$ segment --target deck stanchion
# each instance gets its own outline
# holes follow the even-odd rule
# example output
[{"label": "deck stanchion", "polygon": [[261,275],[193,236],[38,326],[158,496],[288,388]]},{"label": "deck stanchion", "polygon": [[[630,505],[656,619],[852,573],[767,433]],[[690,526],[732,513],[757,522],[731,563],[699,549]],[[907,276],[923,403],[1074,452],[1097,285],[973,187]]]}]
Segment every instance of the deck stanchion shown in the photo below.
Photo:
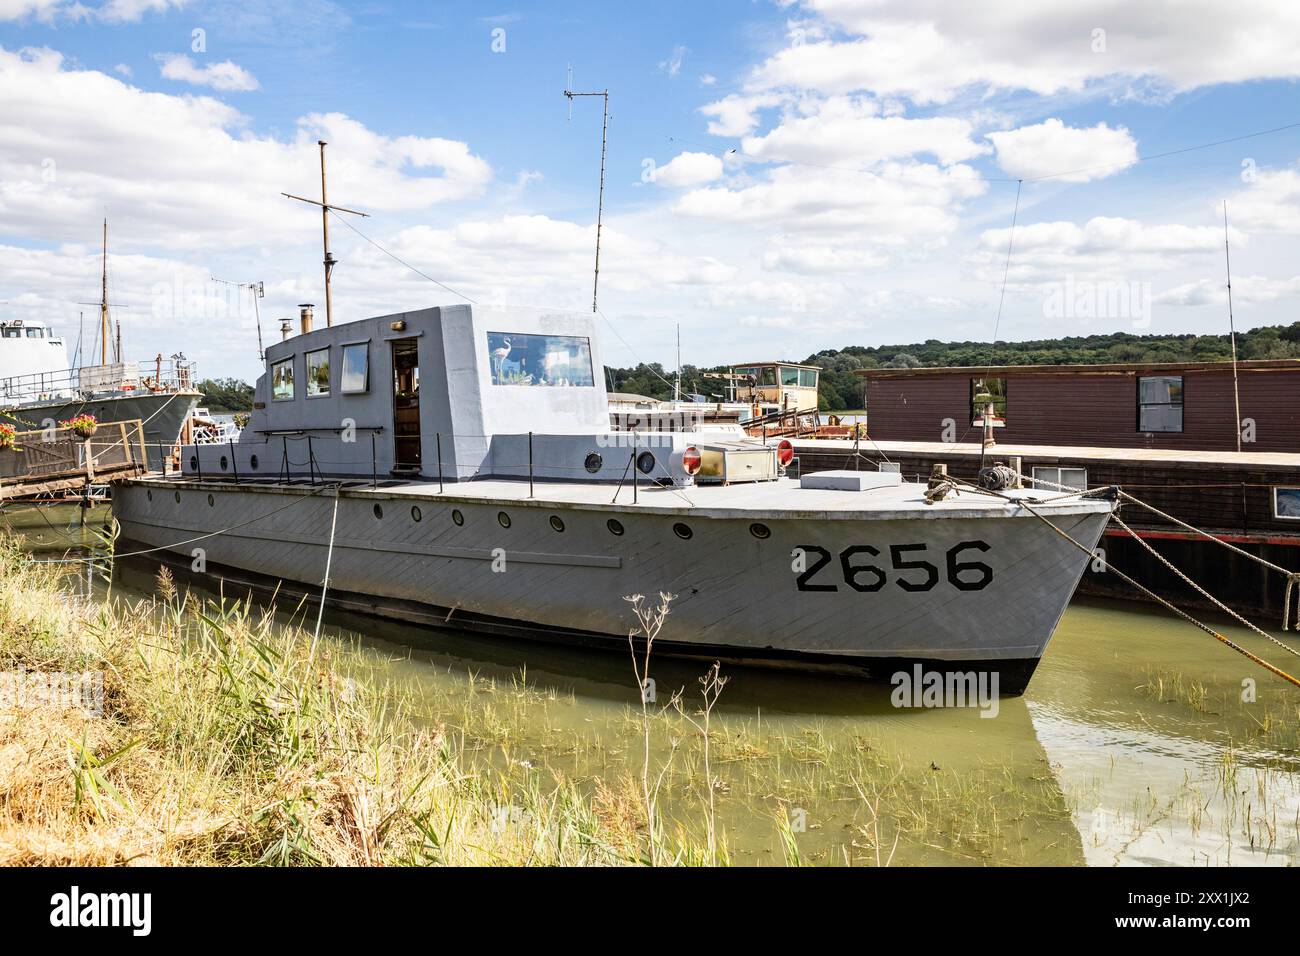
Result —
[{"label": "deck stanchion", "polygon": [[529,498],[534,498],[534,471],[533,448],[533,434],[530,430],[528,434],[528,457],[529,489]]},{"label": "deck stanchion", "polygon": [[637,443],[634,432],[634,440],[630,466],[632,470],[634,495],[634,504],[638,503],[638,491],[639,485],[637,463]]},{"label": "deck stanchion", "polygon": [[372,454],[372,489],[377,489],[377,455],[376,434],[372,430],[371,434]]},{"label": "deck stanchion", "polygon": [[287,450],[287,436],[282,436],[282,446],[283,450],[282,469],[285,483],[289,484],[291,480],[290,462]]},{"label": "deck stanchion", "polygon": [[444,490],[443,467],[441,448],[441,436],[440,432],[436,434],[436,451],[438,470],[439,490],[441,494]]},{"label": "deck stanchion", "polygon": [[314,487],[316,483],[316,474],[314,458],[313,441],[313,436],[307,435],[308,447],[308,452],[309,482]]},{"label": "deck stanchion", "polygon": [[239,483],[239,479],[234,445],[233,440],[229,440],[229,445],[231,465],[233,471],[234,481],[237,485]]}]

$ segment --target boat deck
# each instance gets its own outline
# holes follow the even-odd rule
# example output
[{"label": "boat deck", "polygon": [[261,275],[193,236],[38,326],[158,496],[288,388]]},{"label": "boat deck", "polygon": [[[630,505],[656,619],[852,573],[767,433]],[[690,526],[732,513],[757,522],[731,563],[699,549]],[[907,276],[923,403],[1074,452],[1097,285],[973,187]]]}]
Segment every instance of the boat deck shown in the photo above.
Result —
[{"label": "boat deck", "polygon": [[[847,491],[801,488],[798,480],[785,478],[776,481],[681,487],[638,486],[635,493],[629,482],[618,491],[613,484],[594,482],[536,482],[530,497],[528,480],[488,479],[446,483],[441,490],[438,481],[385,481],[372,488],[370,481],[342,479],[340,493],[347,497],[368,496],[383,499],[424,498],[466,503],[509,502],[512,506],[563,507],[568,509],[635,511],[723,518],[889,519],[927,517],[988,517],[994,515],[1026,515],[1030,512],[1005,499],[1028,498],[1036,509],[1076,514],[1111,511],[1111,502],[1039,491],[1007,491],[1004,498],[964,490],[932,505],[924,503],[925,484],[909,482],[861,491]],[[137,484],[187,485],[202,488],[242,489],[300,495],[314,493],[329,495],[337,480],[322,478],[315,485],[306,480],[292,482],[178,478],[136,480]]]}]

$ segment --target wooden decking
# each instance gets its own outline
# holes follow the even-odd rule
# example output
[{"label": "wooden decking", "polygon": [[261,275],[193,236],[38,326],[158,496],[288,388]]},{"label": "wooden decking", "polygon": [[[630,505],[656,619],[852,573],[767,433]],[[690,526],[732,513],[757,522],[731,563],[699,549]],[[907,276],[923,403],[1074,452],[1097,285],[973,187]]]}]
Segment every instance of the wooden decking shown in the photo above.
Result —
[{"label": "wooden decking", "polygon": [[101,484],[148,473],[142,422],[137,420],[101,424],[92,438],[83,439],[62,428],[17,432],[12,448],[0,449],[0,502],[36,497],[45,494],[82,490],[90,484]]}]

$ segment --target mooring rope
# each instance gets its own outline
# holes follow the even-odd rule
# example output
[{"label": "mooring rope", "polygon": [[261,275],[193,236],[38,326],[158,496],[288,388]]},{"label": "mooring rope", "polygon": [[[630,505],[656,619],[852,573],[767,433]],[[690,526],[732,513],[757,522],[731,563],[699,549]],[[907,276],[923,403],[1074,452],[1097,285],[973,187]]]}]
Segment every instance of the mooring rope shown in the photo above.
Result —
[{"label": "mooring rope", "polygon": [[326,562],[321,595],[318,607],[318,615],[308,659],[309,667],[313,660],[319,638],[331,570],[334,546],[339,496],[336,494],[334,499]]}]

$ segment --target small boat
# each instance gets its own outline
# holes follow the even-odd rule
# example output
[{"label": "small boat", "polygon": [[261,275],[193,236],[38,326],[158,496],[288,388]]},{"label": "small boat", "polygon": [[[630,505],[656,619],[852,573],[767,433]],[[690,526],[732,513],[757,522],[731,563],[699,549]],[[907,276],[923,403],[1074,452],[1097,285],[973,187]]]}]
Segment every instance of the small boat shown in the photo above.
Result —
[{"label": "small boat", "polygon": [[209,571],[308,589],[368,610],[499,635],[628,649],[629,594],[675,594],[655,653],[839,672],[884,679],[919,666],[943,674],[996,673],[1003,694],[1024,690],[1115,506],[1101,497],[1010,490],[993,495],[959,489],[941,500],[893,471],[838,471],[790,476],[790,442],[710,441],[707,433],[612,429],[592,315],[458,305],[393,314],[316,329],[305,309],[301,333],[268,347],[250,421],[233,444],[185,446],[180,477],[131,479],[117,486],[112,507],[125,539],[191,561],[199,547]]}]

